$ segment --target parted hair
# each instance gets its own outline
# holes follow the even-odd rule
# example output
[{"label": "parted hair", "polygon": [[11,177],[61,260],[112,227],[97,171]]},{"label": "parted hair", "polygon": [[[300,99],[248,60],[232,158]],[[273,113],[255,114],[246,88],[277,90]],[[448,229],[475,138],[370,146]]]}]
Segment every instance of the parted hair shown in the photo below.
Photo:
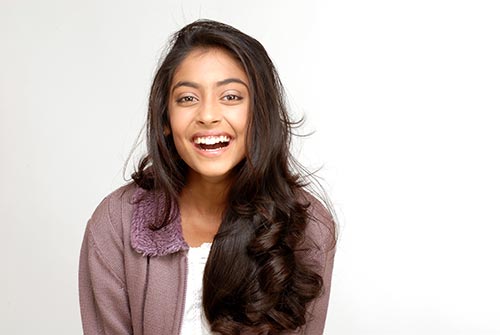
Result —
[{"label": "parted hair", "polygon": [[[309,264],[306,257],[298,257],[306,248],[314,248],[313,244],[306,243],[305,232],[308,223],[314,219],[309,208],[310,203],[304,195],[306,172],[290,153],[291,138],[294,125],[288,114],[283,87],[276,70],[264,47],[255,39],[228,25],[210,20],[198,20],[186,26],[173,35],[166,54],[160,64],[153,81],[149,99],[147,126],[147,153],[140,161],[132,177],[139,186],[147,190],[160,189],[164,191],[167,204],[174,205],[185,183],[188,168],[177,152],[171,135],[163,133],[165,128],[170,128],[168,105],[173,76],[177,68],[189,53],[197,48],[221,48],[233,56],[243,68],[249,78],[250,104],[250,117],[247,134],[245,158],[232,170],[232,183],[228,191],[227,202],[220,227],[214,238],[203,277],[203,308],[212,330],[223,335],[236,334],[277,334],[298,329],[307,323],[307,305],[321,294],[323,286],[322,278],[316,271],[315,264]],[[162,225],[171,224],[166,217]],[[330,231],[335,236],[334,225]]]}]

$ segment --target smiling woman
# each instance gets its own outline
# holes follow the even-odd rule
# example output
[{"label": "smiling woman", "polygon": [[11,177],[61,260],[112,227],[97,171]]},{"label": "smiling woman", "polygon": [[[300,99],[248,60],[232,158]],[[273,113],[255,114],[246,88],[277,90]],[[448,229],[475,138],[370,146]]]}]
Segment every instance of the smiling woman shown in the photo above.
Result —
[{"label": "smiling woman", "polygon": [[264,48],[258,41],[228,25],[208,20],[200,20],[188,25],[175,34],[168,52],[157,72],[151,88],[148,113],[148,151],[132,176],[133,180],[104,199],[88,223],[81,251],[79,279],[81,313],[85,334],[306,334],[322,334],[327,310],[336,240],[335,225],[329,210],[307,191],[306,176],[310,176],[290,155],[291,126],[278,75]]},{"label": "smiling woman", "polygon": [[225,184],[230,182],[230,172],[245,157],[245,144],[248,122],[250,103],[248,85],[248,79],[241,65],[227,52],[219,48],[197,48],[190,52],[175,71],[173,79],[173,86],[168,104],[170,127],[165,124],[165,135],[171,132],[177,152],[188,167],[187,181],[197,178],[197,183],[202,179],[208,179],[222,183],[225,178]]}]

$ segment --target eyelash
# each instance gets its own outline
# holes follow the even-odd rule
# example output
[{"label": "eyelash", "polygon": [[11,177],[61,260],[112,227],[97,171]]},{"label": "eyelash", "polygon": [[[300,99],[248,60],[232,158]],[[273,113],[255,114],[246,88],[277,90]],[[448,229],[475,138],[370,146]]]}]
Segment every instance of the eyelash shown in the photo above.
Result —
[{"label": "eyelash", "polygon": [[[235,101],[242,100],[242,97],[234,94],[228,94],[223,97],[224,100],[229,101]],[[226,99],[229,97],[231,97],[231,99]]]},{"label": "eyelash", "polygon": [[[189,103],[194,102],[196,98],[193,96],[184,96],[179,98],[175,101],[178,103]],[[234,94],[228,94],[222,97],[222,99],[226,101],[238,101],[243,99],[242,97]]]},{"label": "eyelash", "polygon": [[182,103],[193,102],[196,98],[193,96],[184,96],[179,98],[175,101],[178,103]]}]

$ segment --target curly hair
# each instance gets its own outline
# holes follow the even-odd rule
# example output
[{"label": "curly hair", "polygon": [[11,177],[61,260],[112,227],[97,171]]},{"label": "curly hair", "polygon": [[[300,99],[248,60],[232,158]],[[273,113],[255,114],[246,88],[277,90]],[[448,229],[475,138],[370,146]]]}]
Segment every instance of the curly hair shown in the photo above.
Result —
[{"label": "curly hair", "polygon": [[[168,102],[174,72],[187,55],[196,48],[222,48],[234,56],[244,69],[249,79],[250,103],[250,119],[247,133],[245,158],[234,168],[233,179],[219,230],[215,236],[206,266],[203,281],[203,308],[213,331],[222,334],[278,334],[284,331],[296,330],[307,323],[307,305],[321,294],[323,285],[322,278],[315,270],[315,265],[307,262],[305,257],[300,257],[301,252],[315,246],[305,242],[305,228],[312,219],[309,208],[310,203],[304,193],[306,171],[294,159],[290,153],[292,129],[295,125],[289,118],[284,97],[284,90],[276,70],[264,47],[255,39],[228,25],[209,20],[198,20],[184,27],[173,36],[166,55],[160,65],[153,82],[149,99],[147,136],[148,152],[142,159],[132,177],[139,186],[145,189],[165,189],[166,205],[175,203],[186,181],[187,166],[177,153],[172,137],[164,134],[164,127],[170,128]],[[162,225],[169,224],[167,217]]]}]

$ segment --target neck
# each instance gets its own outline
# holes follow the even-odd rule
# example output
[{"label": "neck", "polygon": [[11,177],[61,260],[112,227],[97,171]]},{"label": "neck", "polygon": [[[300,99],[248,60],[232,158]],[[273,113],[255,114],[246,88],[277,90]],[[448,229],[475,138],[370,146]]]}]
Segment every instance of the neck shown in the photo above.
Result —
[{"label": "neck", "polygon": [[191,174],[188,178],[187,182],[181,193],[181,199],[185,205],[187,205],[193,210],[204,216],[220,216],[224,210],[227,202],[227,193],[229,186],[229,182],[226,180],[210,180],[194,174]]}]

